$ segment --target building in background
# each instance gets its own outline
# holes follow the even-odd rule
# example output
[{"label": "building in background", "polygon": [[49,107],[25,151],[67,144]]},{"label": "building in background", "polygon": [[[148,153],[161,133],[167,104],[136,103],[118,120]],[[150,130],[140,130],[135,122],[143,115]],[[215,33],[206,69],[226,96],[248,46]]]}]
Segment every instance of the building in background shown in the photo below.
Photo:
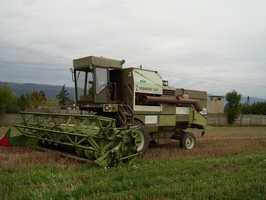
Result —
[{"label": "building in background", "polygon": [[224,96],[209,96],[210,100],[207,101],[207,105],[208,113],[223,113],[224,109]]}]

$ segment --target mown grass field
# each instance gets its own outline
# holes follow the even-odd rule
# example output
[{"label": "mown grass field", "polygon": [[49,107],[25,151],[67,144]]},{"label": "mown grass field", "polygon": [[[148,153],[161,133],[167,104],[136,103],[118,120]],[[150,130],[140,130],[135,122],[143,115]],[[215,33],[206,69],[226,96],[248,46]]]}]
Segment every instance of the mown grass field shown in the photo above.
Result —
[{"label": "mown grass field", "polygon": [[191,150],[183,150],[178,147],[178,141],[171,141],[168,145],[152,146],[144,156],[138,158],[134,166],[125,166],[108,169],[103,169],[92,163],[83,164],[63,158],[52,152],[41,152],[25,147],[0,147],[0,199],[122,199],[221,199],[266,199],[266,127],[216,127],[214,131],[208,131],[204,137],[200,136],[200,131],[191,131],[197,136],[197,147]]}]

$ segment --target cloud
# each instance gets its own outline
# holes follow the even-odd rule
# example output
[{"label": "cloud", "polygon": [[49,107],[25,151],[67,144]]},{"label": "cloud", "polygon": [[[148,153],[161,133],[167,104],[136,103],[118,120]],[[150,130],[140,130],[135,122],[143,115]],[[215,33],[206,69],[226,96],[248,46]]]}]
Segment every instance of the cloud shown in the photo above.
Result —
[{"label": "cloud", "polygon": [[266,4],[264,0],[251,1],[247,0],[224,1],[198,0],[183,1],[179,0],[156,1],[146,0],[138,0],[125,2],[120,0],[108,1],[101,0],[93,2],[83,0],[77,1],[70,0],[58,1],[9,0],[0,2],[0,81],[45,83],[72,86],[71,77],[68,71],[72,64],[72,60],[80,57],[93,55],[126,60],[125,67],[134,67],[141,64],[146,68],[161,71],[165,79],[169,79],[169,84],[178,87],[205,90],[213,94],[222,95],[234,89],[244,95],[258,97],[266,99],[265,87],[266,63]]}]

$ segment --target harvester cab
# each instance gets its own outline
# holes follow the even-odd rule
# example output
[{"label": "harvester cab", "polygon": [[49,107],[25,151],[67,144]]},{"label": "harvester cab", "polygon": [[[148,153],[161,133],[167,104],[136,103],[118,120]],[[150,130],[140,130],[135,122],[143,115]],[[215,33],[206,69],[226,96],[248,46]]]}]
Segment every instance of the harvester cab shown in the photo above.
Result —
[{"label": "harvester cab", "polygon": [[12,137],[10,129],[0,140],[0,145],[26,145],[31,144],[60,149],[63,146],[68,146],[75,149],[76,153],[80,156],[95,160],[95,162],[104,167],[112,166],[116,166],[122,163],[130,163],[139,155],[144,154],[147,150],[151,141],[159,144],[163,144],[167,143],[171,140],[179,140],[180,148],[191,149],[196,145],[196,139],[193,133],[184,131],[188,128],[211,129],[206,123],[207,92],[202,91],[188,90],[183,88],[179,89],[168,86],[168,82],[163,79],[157,71],[147,70],[140,68],[123,68],[124,60],[117,60],[100,57],[90,56],[73,60],[73,79],[75,84],[76,104],[81,112],[75,115],[43,113],[37,113],[21,112],[21,123],[13,125],[19,131],[20,135]]},{"label": "harvester cab", "polygon": [[77,103],[82,109],[86,109],[89,105],[95,107],[99,107],[96,105],[103,103],[107,103],[116,102],[118,95],[120,90],[117,91],[117,87],[121,87],[121,82],[122,64],[126,61],[122,60],[122,61],[110,59],[99,57],[90,56],[83,58],[77,59],[73,61],[74,71],[74,75],[76,94],[76,99]]}]

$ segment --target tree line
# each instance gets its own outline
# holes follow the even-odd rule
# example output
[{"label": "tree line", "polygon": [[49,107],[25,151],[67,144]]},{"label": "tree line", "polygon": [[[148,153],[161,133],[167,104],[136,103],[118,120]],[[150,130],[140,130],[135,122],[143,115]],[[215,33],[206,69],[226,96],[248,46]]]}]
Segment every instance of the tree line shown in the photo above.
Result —
[{"label": "tree line", "polygon": [[[29,94],[17,96],[13,95],[7,84],[4,85],[0,84],[0,113],[18,113],[25,110],[27,108],[36,108],[41,105],[42,106],[47,106],[55,108],[59,108],[63,105],[72,104],[75,102],[69,98],[69,93],[65,88],[64,84],[61,89],[57,94],[55,99],[46,99],[44,91],[34,91]],[[266,115],[266,102],[256,102],[250,105],[246,103],[247,104],[241,104],[241,99],[242,95],[234,90],[227,93],[226,96],[227,103],[225,107],[225,112],[227,115],[229,124],[233,124],[234,122],[240,114],[261,114]]]},{"label": "tree line", "polygon": [[0,84],[0,112],[1,114],[6,113],[20,113],[18,112],[23,111],[27,108],[38,108],[38,106],[46,106],[55,108],[59,108],[63,105],[73,104],[75,102],[69,98],[69,94],[67,90],[65,89],[65,85],[63,85],[61,89],[58,93],[54,99],[53,98],[47,99],[44,92],[42,90],[38,91],[32,91],[31,93],[23,94],[19,96],[14,95],[10,89],[9,89],[7,84]]}]

